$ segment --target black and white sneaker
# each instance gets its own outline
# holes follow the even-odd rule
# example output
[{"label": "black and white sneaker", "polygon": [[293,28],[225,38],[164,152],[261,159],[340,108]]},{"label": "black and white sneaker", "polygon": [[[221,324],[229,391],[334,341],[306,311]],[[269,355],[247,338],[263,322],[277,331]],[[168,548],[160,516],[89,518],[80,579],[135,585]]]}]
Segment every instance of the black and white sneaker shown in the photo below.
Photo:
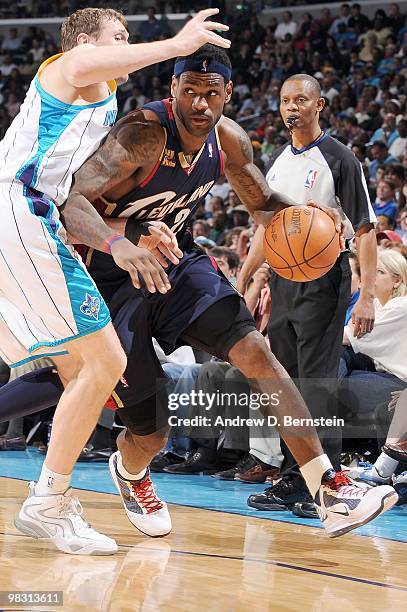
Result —
[{"label": "black and white sneaker", "polygon": [[361,488],[353,484],[351,480],[342,472],[336,472],[329,470],[324,476],[320,487],[315,498],[315,507],[329,537],[337,537],[367,523],[389,509],[397,503],[399,497],[393,487],[386,485],[382,485],[371,488]]}]

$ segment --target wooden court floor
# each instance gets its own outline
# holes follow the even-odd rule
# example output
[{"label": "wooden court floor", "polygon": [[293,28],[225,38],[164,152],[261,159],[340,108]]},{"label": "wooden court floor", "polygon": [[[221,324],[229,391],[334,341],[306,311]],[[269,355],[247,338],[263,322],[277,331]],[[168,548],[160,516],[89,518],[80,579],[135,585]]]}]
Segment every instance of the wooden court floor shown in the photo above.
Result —
[{"label": "wooden court floor", "polygon": [[140,535],[128,522],[117,496],[85,491],[78,491],[89,521],[100,530],[117,539],[120,553],[111,557],[83,557],[66,555],[55,550],[51,544],[24,537],[13,527],[13,517],[26,495],[27,482],[0,477],[0,590],[61,590],[64,598],[62,607],[4,607],[0,609],[81,611],[204,612],[245,612],[292,611],[333,612],[402,611],[407,610],[406,548],[404,544],[384,539],[350,535],[334,540],[327,538],[320,529],[179,506],[172,506],[173,532],[167,538],[153,539]]}]

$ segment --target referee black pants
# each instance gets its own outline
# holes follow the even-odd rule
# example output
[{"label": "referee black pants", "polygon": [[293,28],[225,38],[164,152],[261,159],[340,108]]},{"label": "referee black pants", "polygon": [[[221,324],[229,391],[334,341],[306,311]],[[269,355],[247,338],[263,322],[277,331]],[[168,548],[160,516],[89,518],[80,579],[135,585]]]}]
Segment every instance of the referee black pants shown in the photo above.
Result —
[{"label": "referee black pants", "polygon": [[[347,253],[342,253],[333,268],[322,278],[305,283],[298,283],[284,279],[274,274],[270,282],[272,304],[268,328],[271,350],[286,369],[297,385],[308,407],[313,418],[329,418],[337,416],[337,401],[338,371],[346,311],[349,304],[350,295],[351,275]],[[342,435],[340,426],[317,428],[324,450],[330,458],[335,468],[339,469],[339,457],[342,445]],[[281,440],[281,447],[284,455],[283,472],[289,472],[302,479],[296,462],[285,443]],[[301,435],[300,428],[297,433]]]}]

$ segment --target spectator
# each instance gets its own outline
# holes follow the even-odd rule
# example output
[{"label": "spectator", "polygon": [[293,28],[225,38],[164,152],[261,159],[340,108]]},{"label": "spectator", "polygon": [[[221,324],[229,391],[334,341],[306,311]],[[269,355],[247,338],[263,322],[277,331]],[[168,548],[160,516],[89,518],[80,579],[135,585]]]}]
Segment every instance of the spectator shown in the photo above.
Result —
[{"label": "spectator", "polygon": [[193,224],[193,239],[197,238],[201,236],[208,238],[209,238],[210,230],[210,225],[205,221],[204,221],[198,220],[200,221],[195,221]]},{"label": "spectator", "polygon": [[389,154],[395,158],[400,159],[406,150],[407,140],[407,120],[403,118],[397,124],[397,131],[398,135],[393,141],[389,149]]},{"label": "spectator", "polygon": [[39,63],[43,62],[45,49],[37,38],[32,39],[32,45],[30,51],[29,49],[29,53],[33,56],[33,58],[36,63]]},{"label": "spectator", "polygon": [[219,268],[229,281],[234,285],[236,284],[236,278],[239,265],[239,258],[235,252],[230,249],[226,247],[215,247],[207,253],[215,259],[215,260]]},{"label": "spectator", "polygon": [[348,26],[353,29],[358,33],[362,33],[368,29],[370,25],[370,21],[367,16],[361,13],[361,9],[360,4],[354,3],[351,7],[351,15],[348,22]]},{"label": "spectator", "polygon": [[341,5],[340,10],[340,14],[333,22],[329,29],[329,34],[334,37],[337,33],[339,24],[343,24],[346,27],[348,24],[351,14],[350,5],[346,3]]},{"label": "spectator", "polygon": [[22,49],[23,44],[22,39],[18,34],[17,28],[12,27],[14,28],[10,28],[8,35],[4,38],[1,46],[2,52],[7,53],[14,54]]},{"label": "spectator", "polygon": [[377,217],[384,216],[388,218],[394,223],[397,215],[397,203],[395,199],[395,188],[394,183],[386,179],[379,180],[377,187],[377,196],[373,208]]},{"label": "spectator", "polygon": [[405,206],[405,207],[401,209],[398,217],[396,229],[397,234],[402,238],[403,244],[407,246],[407,206]]},{"label": "spectator", "polygon": [[292,19],[292,13],[289,11],[285,11],[283,14],[283,20],[277,27],[274,33],[275,39],[278,41],[284,40],[287,34],[291,35],[293,38],[297,30],[297,26],[296,22]]},{"label": "spectator", "polygon": [[391,146],[399,136],[399,133],[396,128],[396,116],[391,113],[387,113],[384,117],[383,122],[381,128],[377,129],[374,133],[372,137],[372,142],[381,141],[385,143],[390,150]]},{"label": "spectator", "polygon": [[369,166],[369,175],[370,179],[375,179],[376,171],[378,166],[381,165],[393,163],[397,163],[398,160],[390,155],[386,144],[380,141],[376,141],[371,148],[372,161]]},{"label": "spectator", "polygon": [[17,67],[13,60],[12,56],[10,54],[6,54],[3,58],[1,68],[1,73],[3,77],[6,77],[10,75],[13,69],[18,68]]},{"label": "spectator", "polygon": [[139,34],[142,42],[147,42],[157,40],[163,35],[163,30],[161,22],[156,18],[156,11],[155,7],[151,6],[147,8],[147,20],[143,21],[140,25],[139,30]]}]

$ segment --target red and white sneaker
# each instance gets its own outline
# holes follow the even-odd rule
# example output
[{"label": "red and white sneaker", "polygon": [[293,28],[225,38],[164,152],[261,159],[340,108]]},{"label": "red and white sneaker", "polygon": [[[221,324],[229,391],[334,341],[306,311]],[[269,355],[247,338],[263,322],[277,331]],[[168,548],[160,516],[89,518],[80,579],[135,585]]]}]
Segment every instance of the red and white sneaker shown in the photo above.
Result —
[{"label": "red and white sneaker", "polygon": [[342,472],[336,472],[330,470],[323,476],[321,486],[315,497],[315,507],[329,537],[337,537],[367,523],[392,507],[398,500],[398,496],[393,487],[385,485],[369,488],[361,488],[353,484],[351,480]]},{"label": "red and white sneaker", "polygon": [[121,496],[127,516],[131,523],[140,531],[144,534],[153,537],[164,536],[171,532],[172,525],[171,520],[166,503],[159,499],[156,493],[150,477],[150,472],[148,468],[145,475],[142,479],[133,481],[124,479],[118,472],[117,467],[117,463],[119,450],[111,455],[109,462],[109,467],[112,478]]}]

